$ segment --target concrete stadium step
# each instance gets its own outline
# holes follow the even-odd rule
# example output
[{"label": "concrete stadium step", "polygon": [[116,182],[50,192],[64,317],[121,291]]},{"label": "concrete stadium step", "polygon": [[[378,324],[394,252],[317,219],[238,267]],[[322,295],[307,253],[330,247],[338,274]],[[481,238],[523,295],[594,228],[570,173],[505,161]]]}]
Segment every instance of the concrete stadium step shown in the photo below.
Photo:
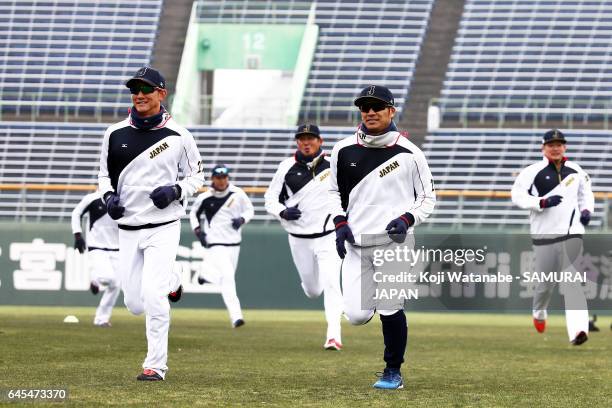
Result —
[{"label": "concrete stadium step", "polygon": [[439,97],[441,91],[452,49],[464,6],[466,0],[453,0],[449,1],[435,1],[431,14],[428,28],[424,40],[419,59],[417,63],[411,87],[400,123],[400,128],[408,130],[414,143],[420,145],[424,140],[427,130],[427,110],[431,99]]},{"label": "concrete stadium step", "polygon": [[154,47],[151,65],[161,71],[164,75],[167,83],[167,87],[170,94],[174,94],[176,82],[187,31],[193,0],[172,0],[174,1],[164,1],[159,23],[159,32]]}]

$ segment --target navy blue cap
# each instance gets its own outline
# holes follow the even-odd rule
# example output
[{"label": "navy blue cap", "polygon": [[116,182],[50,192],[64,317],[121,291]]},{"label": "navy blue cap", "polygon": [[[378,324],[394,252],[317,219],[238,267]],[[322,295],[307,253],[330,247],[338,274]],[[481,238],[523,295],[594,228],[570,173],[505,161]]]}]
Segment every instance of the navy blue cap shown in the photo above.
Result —
[{"label": "navy blue cap", "polygon": [[560,142],[564,144],[566,143],[566,140],[564,134],[559,130],[557,129],[554,129],[547,131],[544,135],[542,140],[542,144],[546,144],[552,142]]},{"label": "navy blue cap", "polygon": [[320,132],[318,126],[309,124],[304,124],[299,126],[298,127],[295,136],[296,140],[300,136],[305,134],[309,134],[320,138]]},{"label": "navy blue cap", "polygon": [[379,85],[370,85],[362,89],[358,97],[354,101],[355,106],[359,107],[368,99],[372,99],[382,101],[386,103],[390,106],[394,106],[394,98],[392,92],[386,87]]},{"label": "navy blue cap", "polygon": [[226,165],[222,164],[218,164],[216,165],[215,165],[212,171],[212,176],[228,176],[230,171],[228,167]]},{"label": "navy blue cap", "polygon": [[160,72],[151,67],[146,66],[141,68],[135,73],[133,77],[126,82],[126,87],[130,88],[133,83],[137,81],[141,81],[158,88],[165,89],[166,87],[166,82],[164,78]]}]

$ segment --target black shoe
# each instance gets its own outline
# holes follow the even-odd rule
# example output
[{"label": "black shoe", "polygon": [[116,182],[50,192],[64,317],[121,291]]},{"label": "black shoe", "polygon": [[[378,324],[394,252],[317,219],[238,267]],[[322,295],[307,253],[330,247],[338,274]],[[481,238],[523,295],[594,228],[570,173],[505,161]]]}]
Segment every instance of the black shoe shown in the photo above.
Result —
[{"label": "black shoe", "polygon": [[99,286],[91,282],[90,285],[90,290],[93,295],[97,295],[99,292]]},{"label": "black shoe", "polygon": [[199,284],[202,285],[206,283],[209,283],[209,281],[207,281],[204,277],[200,276],[199,275],[197,279]]},{"label": "black shoe", "polygon": [[593,319],[589,321],[589,332],[599,332],[600,330],[595,324],[595,323],[597,320],[597,315],[593,315]]},{"label": "black shoe", "polygon": [[578,346],[584,343],[588,340],[588,338],[587,334],[583,331],[582,331],[577,334],[577,336],[571,342],[572,345]]},{"label": "black shoe", "polygon": [[178,289],[176,291],[168,293],[168,299],[172,302],[177,302],[181,299],[183,288],[181,284]]},{"label": "black shoe", "polygon": [[233,328],[237,328],[243,326],[245,323],[246,322],[242,319],[237,319],[237,320],[233,322]]},{"label": "black shoe", "polygon": [[144,369],[142,373],[137,376],[137,380],[140,381],[163,381],[163,379],[158,373],[153,370],[149,369]]}]

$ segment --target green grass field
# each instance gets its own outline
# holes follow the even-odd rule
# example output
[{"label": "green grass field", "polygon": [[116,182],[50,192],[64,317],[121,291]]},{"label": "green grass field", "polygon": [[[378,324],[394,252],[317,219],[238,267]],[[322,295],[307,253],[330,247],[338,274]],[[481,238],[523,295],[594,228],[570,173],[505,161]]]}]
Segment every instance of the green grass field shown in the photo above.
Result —
[{"label": "green grass field", "polygon": [[[343,323],[344,350],[340,352],[323,351],[322,346],[325,325],[322,312],[302,311],[245,311],[247,326],[231,329],[224,310],[173,310],[169,344],[169,371],[164,383],[143,383],[135,381],[146,349],[143,318],[130,316],[123,308],[116,308],[111,329],[94,328],[91,324],[93,308],[66,308],[0,307],[0,389],[19,388],[69,388],[69,405],[80,406],[118,405],[123,406],[364,406],[603,406],[612,406],[612,335],[609,316],[600,318],[601,332],[592,334],[585,346],[573,347],[567,343],[563,316],[552,316],[546,335],[537,334],[532,328],[529,315],[441,314],[409,314],[409,342],[406,363],[403,368],[405,389],[396,391],[373,390],[374,372],[382,370],[382,339],[378,317],[366,326],[354,327]],[[79,324],[62,324],[66,314],[74,314],[81,320]]]}]

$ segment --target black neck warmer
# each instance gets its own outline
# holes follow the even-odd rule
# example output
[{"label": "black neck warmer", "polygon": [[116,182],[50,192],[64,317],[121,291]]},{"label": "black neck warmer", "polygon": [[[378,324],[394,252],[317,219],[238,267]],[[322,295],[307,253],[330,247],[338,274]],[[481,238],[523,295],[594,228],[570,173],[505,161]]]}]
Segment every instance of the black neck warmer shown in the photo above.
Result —
[{"label": "black neck warmer", "polygon": [[297,149],[295,156],[297,162],[304,163],[304,164],[309,163],[322,154],[322,150],[320,147],[319,149],[314,155],[306,156],[298,150]]},{"label": "black neck warmer", "polygon": [[166,112],[165,108],[161,105],[160,111],[156,114],[146,117],[139,117],[135,108],[133,106],[130,112],[131,120],[132,124],[139,129],[148,130],[158,125],[162,122],[163,116]]}]

